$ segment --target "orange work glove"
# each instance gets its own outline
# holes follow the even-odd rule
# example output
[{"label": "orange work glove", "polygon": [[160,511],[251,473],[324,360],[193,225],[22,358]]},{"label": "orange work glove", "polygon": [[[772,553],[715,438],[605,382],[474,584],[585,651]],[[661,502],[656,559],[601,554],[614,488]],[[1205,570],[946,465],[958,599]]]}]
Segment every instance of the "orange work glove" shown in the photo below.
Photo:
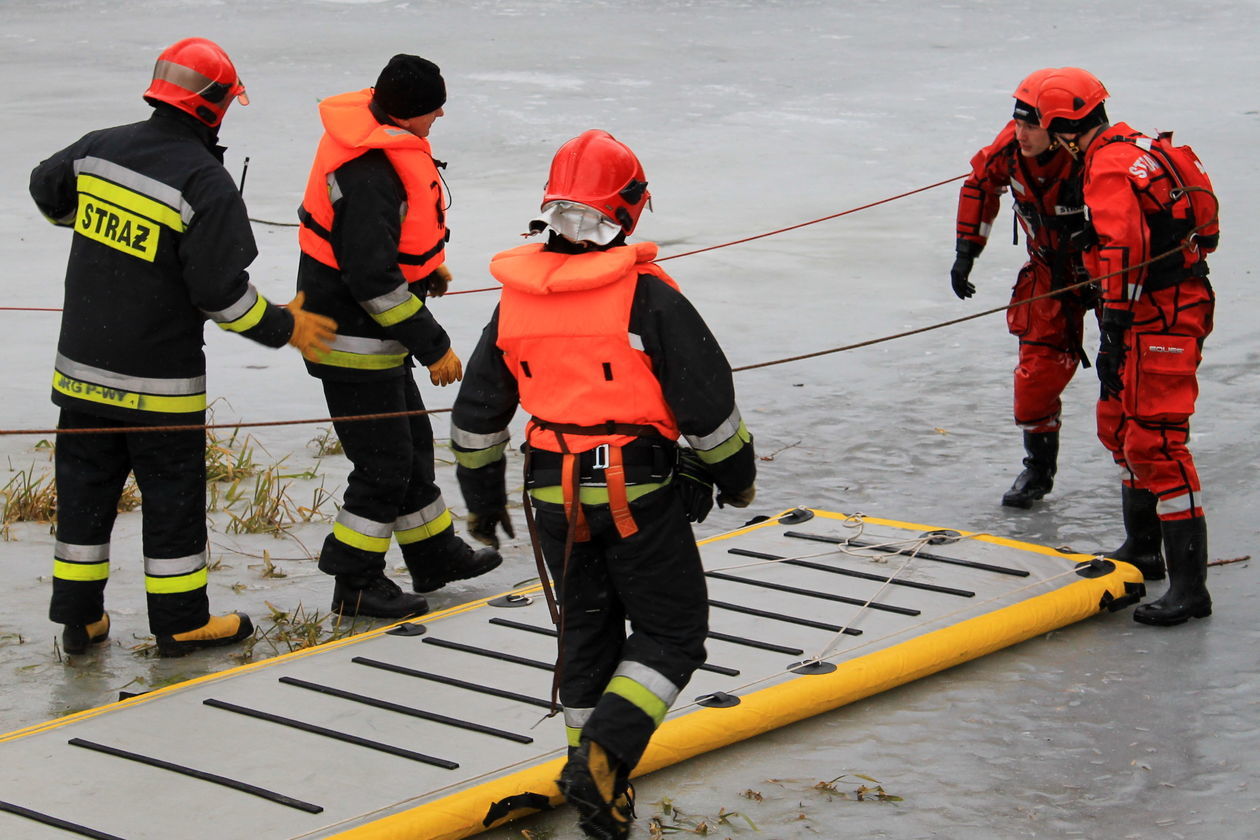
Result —
[{"label": "orange work glove", "polygon": [[337,324],[332,318],[304,310],[305,292],[298,292],[295,297],[286,307],[294,319],[294,327],[288,342],[299,350],[306,359],[318,363],[324,354],[330,351],[330,343],[336,335]]},{"label": "orange work glove", "polygon": [[441,297],[446,293],[450,284],[452,277],[450,270],[445,264],[440,265],[427,277],[426,286],[427,295],[433,297]]},{"label": "orange work glove", "polygon": [[462,379],[462,365],[461,361],[452,348],[449,348],[445,355],[435,363],[427,366],[429,371],[432,384],[440,386],[445,386]]}]

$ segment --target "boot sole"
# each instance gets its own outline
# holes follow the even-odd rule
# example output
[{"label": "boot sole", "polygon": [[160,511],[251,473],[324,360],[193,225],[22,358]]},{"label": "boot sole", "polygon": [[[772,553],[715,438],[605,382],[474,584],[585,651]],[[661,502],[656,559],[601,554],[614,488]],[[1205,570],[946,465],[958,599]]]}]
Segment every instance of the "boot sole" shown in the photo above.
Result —
[{"label": "boot sole", "polygon": [[1047,495],[1043,493],[1035,496],[1016,498],[1009,498],[1005,495],[1002,500],[1002,506],[1011,507],[1022,509],[1027,509],[1031,508],[1034,502],[1042,500]]},{"label": "boot sole", "polygon": [[354,618],[358,617],[394,620],[418,617],[428,613],[429,609],[427,605],[422,609],[386,613],[385,611],[372,611],[360,609],[344,602],[332,604],[330,611],[344,618]]},{"label": "boot sole", "polygon": [[427,594],[439,590],[449,583],[476,578],[497,568],[503,563],[501,554],[496,562],[458,575],[454,577],[444,577],[438,582],[425,581],[417,584],[413,574],[413,591],[419,594]]},{"label": "boot sole", "polygon": [[597,840],[623,840],[629,835],[630,823],[621,824],[615,820],[613,804],[603,802],[597,791],[596,785],[588,771],[580,774],[572,772],[562,774],[557,781],[557,785],[566,801],[577,810],[579,817],[579,826],[586,835]]},{"label": "boot sole", "polygon": [[91,637],[84,640],[77,640],[73,643],[67,642],[63,633],[62,646],[62,651],[67,654],[72,655],[81,655],[86,653],[94,646],[102,643],[108,641],[109,636],[107,632],[105,635],[98,637]]},{"label": "boot sole", "polygon": [[1213,613],[1210,605],[1207,608],[1170,618],[1166,618],[1140,613],[1135,610],[1133,616],[1134,622],[1150,626],[1176,626],[1187,622],[1192,618],[1207,618]]}]

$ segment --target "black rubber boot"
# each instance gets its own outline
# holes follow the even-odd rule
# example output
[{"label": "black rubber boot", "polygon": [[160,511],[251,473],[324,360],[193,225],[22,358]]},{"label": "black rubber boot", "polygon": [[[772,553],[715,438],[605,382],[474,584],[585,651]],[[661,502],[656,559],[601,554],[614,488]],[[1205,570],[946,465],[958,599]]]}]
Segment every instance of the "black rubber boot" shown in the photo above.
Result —
[{"label": "black rubber boot", "polygon": [[418,593],[432,592],[452,582],[476,577],[497,568],[502,563],[502,557],[496,549],[488,547],[475,550],[456,535],[453,528],[421,542],[403,546],[404,560],[411,575],[414,591]]},{"label": "black rubber boot", "polygon": [[406,593],[382,572],[375,576],[360,578],[349,576],[338,576],[334,587],[332,611],[346,617],[359,616],[393,619],[407,618],[424,614],[428,611],[428,602],[422,595]]},{"label": "black rubber boot", "polygon": [[1122,485],[1122,508],[1126,537],[1124,543],[1109,557],[1132,564],[1141,571],[1145,580],[1161,580],[1166,577],[1164,559],[1161,549],[1162,543],[1161,525],[1156,510],[1157,498],[1151,491]]},{"label": "black rubber boot", "polygon": [[557,783],[564,797],[579,812],[579,826],[588,837],[597,840],[626,840],[634,819],[634,790],[628,779],[628,769],[622,766],[596,742],[583,737],[577,749],[572,751]]},{"label": "black rubber boot", "polygon": [[86,653],[91,645],[99,644],[109,640],[110,620],[107,612],[102,612],[101,619],[85,625],[71,624],[64,625],[62,636],[62,648],[65,653],[74,655]]},{"label": "black rubber boot", "polygon": [[1054,476],[1057,470],[1057,458],[1059,447],[1059,431],[1040,433],[1024,432],[1024,444],[1027,454],[1023,461],[1024,469],[1003,497],[1001,502],[1005,506],[1024,508],[1030,508],[1032,503],[1042,498],[1052,490]]},{"label": "black rubber boot", "polygon": [[1170,626],[1180,624],[1191,618],[1208,617],[1212,612],[1211,599],[1206,586],[1206,523],[1203,517],[1161,522],[1170,587],[1162,597],[1150,603],[1139,605],[1134,612],[1134,620],[1140,623],[1158,626]]}]

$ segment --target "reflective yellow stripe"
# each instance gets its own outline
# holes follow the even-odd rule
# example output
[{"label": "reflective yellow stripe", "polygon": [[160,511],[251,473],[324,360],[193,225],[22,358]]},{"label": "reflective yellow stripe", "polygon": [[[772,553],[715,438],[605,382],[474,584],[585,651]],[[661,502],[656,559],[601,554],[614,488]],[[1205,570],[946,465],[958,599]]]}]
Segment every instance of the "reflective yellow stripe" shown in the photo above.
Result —
[{"label": "reflective yellow stripe", "polygon": [[566,740],[569,747],[577,748],[580,744],[580,740],[582,729],[580,728],[566,726]]},{"label": "reflective yellow stripe", "polygon": [[109,560],[95,563],[82,563],[70,562],[55,558],[53,569],[55,578],[63,580],[85,582],[106,580],[109,576]]},{"label": "reflective yellow stripe", "polygon": [[609,683],[604,692],[618,695],[634,705],[650,717],[656,726],[659,726],[668,710],[668,706],[665,702],[639,683],[627,677],[621,676],[615,676]]},{"label": "reflective yellow stripe", "polygon": [[423,303],[417,296],[411,295],[410,300],[379,313],[370,313],[373,320],[382,326],[387,327],[401,322],[409,318],[423,307]]},{"label": "reflective yellow stripe", "polygon": [[[600,486],[581,486],[579,493],[579,501],[583,504],[608,504],[609,500],[607,488]],[[530,490],[531,497],[539,501],[557,504],[563,504],[563,492],[559,484]],[[627,486],[627,500],[633,501],[669,484],[667,482],[632,485]]]},{"label": "reflective yellow stripe", "polygon": [[208,571],[204,566],[198,570],[184,575],[164,577],[146,576],[146,591],[150,594],[177,594],[191,592],[207,586],[208,578]]},{"label": "reflective yellow stripe", "polygon": [[366,370],[378,370],[401,366],[407,354],[406,352],[398,354],[358,354],[335,350],[320,355],[319,364],[347,368]]},{"label": "reflective yellow stripe", "polygon": [[89,174],[79,174],[76,183],[78,192],[88,194],[104,200],[114,205],[144,217],[181,233],[185,230],[184,222],[178,210],[142,194]]},{"label": "reflective yellow stripe", "polygon": [[206,394],[202,393],[184,396],[163,396],[144,394],[106,387],[74,379],[54,371],[52,386],[54,390],[77,399],[141,411],[168,413],[188,413],[205,411],[206,406]]},{"label": "reflective yellow stripe", "polygon": [[704,463],[713,464],[724,460],[742,449],[745,444],[751,442],[751,436],[742,419],[736,433],[714,448],[707,450],[700,450],[696,453]]},{"label": "reflective yellow stripe", "polygon": [[453,450],[457,463],[468,469],[477,469],[498,461],[504,457],[504,453],[507,443],[505,442],[495,446],[473,451],[467,451]]},{"label": "reflective yellow stripe", "polygon": [[339,522],[334,522],[333,529],[333,537],[347,546],[371,552],[382,553],[388,550],[390,543],[390,537],[373,537],[354,530]]},{"label": "reflective yellow stripe", "polygon": [[[418,526],[394,532],[400,546],[418,542],[436,535],[453,526],[452,518],[449,509],[444,509],[441,514],[431,521]],[[388,547],[388,540],[385,541]]]},{"label": "reflective yellow stripe", "polygon": [[133,257],[149,262],[156,261],[161,227],[149,220],[91,196],[80,194],[73,228],[76,233]]},{"label": "reflective yellow stripe", "polygon": [[239,333],[247,330],[257,325],[261,320],[267,308],[267,301],[259,294],[254,304],[244,315],[230,322],[218,324],[222,329]]}]

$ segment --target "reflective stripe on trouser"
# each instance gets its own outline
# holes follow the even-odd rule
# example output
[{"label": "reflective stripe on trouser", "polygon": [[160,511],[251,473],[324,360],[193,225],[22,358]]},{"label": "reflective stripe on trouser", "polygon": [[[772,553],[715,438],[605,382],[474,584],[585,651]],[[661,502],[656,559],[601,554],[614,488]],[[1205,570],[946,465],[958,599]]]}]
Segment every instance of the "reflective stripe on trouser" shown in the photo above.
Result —
[{"label": "reflective stripe on trouser", "polygon": [[574,748],[578,747],[582,730],[594,711],[594,707],[566,707],[563,710],[566,734],[567,747]]},{"label": "reflective stripe on trouser", "polygon": [[[675,697],[703,661],[708,614],[705,582],[695,541],[676,492],[669,485],[629,504],[639,529],[629,537],[621,537],[607,505],[583,506],[591,540],[573,545],[566,573],[561,571],[567,525],[562,507],[542,502],[536,505],[539,539],[558,592],[564,621],[559,668],[559,697],[566,711],[566,727],[597,742],[624,764],[634,766]],[[626,619],[634,630],[626,637]]]},{"label": "reflective stripe on trouser", "polygon": [[[57,546],[49,618],[57,623],[82,624],[100,619],[108,574],[109,544],[119,499],[128,474],[133,472],[145,502],[141,511],[150,631],[163,634],[183,632],[205,625],[209,615],[205,584],[205,435],[199,431],[58,434],[54,467],[58,492]],[[63,429],[124,427],[133,424],[63,408],[59,427]]]},{"label": "reflective stripe on trouser", "polygon": [[[385,569],[385,555],[401,516],[408,525],[398,533],[400,543],[435,535],[445,529],[427,533],[427,527],[451,523],[434,478],[432,425],[427,414],[407,416],[359,421],[334,421],[334,428],[353,467],[347,479],[342,508],[332,533],[325,540],[319,563],[321,571],[335,575],[368,576],[378,574]],[[357,415],[424,410],[423,402],[410,370],[402,376],[386,379],[349,382],[321,380],[329,409],[334,418]],[[435,510],[435,506],[442,507],[431,519],[413,520]]]},{"label": "reflective stripe on trouser", "polygon": [[1204,280],[1191,280],[1150,294],[1135,304],[1135,326],[1126,333],[1126,355],[1122,372],[1123,388],[1118,398],[1100,400],[1097,405],[1097,432],[1118,466],[1131,475],[1130,486],[1151,491],[1158,498],[1157,511],[1162,521],[1204,516],[1199,476],[1188,446],[1190,418],[1193,414],[1198,391],[1197,374],[1203,339],[1211,332],[1213,303],[1210,287]]},{"label": "reflective stripe on trouser", "polygon": [[[1040,433],[1058,430],[1061,424],[1061,395],[1077,370],[1079,362],[1077,350],[1082,339],[1084,311],[1073,294],[1066,298],[1052,297],[1013,307],[1007,311],[1008,330],[1019,339],[1019,356],[1013,379],[1013,400],[1014,422],[1024,431]],[[1011,296],[1013,304],[1051,291],[1051,271],[1043,263],[1032,261],[1021,269]]]},{"label": "reflective stripe on trouser", "polygon": [[439,535],[444,531],[453,527],[452,517],[440,494],[438,498],[423,508],[401,515],[395,522],[393,526],[395,536],[400,546],[404,547],[417,544]]}]

